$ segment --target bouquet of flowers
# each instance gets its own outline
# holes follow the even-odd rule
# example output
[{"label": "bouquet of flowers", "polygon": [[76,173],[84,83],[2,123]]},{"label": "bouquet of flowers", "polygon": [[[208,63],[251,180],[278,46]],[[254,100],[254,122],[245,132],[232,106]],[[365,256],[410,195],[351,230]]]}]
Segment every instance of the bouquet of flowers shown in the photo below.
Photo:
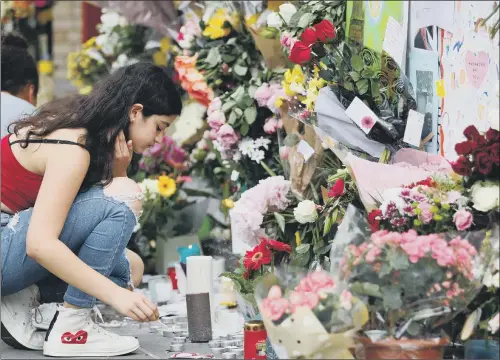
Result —
[{"label": "bouquet of flowers", "polygon": [[366,357],[372,351],[381,351],[378,345],[383,344],[395,348],[404,347],[412,343],[416,351],[425,345],[423,340],[430,339],[441,347],[448,342],[439,332],[440,327],[450,321],[455,314],[465,308],[481,288],[481,273],[475,270],[481,261],[478,251],[484,236],[473,236],[475,244],[455,234],[434,234],[420,235],[413,229],[404,232],[378,231],[371,234],[366,220],[350,208],[336,235],[332,248],[332,268],[337,268],[339,279],[349,282],[349,290],[354,294],[365,297],[370,309],[370,322],[364,332],[366,336],[360,339],[365,346]]},{"label": "bouquet of flowers", "polygon": [[259,280],[255,293],[261,315],[274,350],[280,358],[313,358],[354,359],[352,352],[354,345],[353,336],[368,320],[368,312],[366,306],[347,289],[344,283],[335,281],[329,274],[323,271],[313,271],[308,274],[287,271],[280,272],[279,276],[269,275]]},{"label": "bouquet of flowers", "polygon": [[291,251],[291,247],[287,244],[263,236],[259,239],[259,243],[254,247],[246,252],[239,262],[239,267],[233,272],[222,273],[220,277],[226,277],[232,279],[235,285],[235,289],[239,298],[238,302],[239,311],[248,319],[254,318],[258,311],[254,295],[256,283],[267,274],[274,273],[275,267],[285,260]]}]

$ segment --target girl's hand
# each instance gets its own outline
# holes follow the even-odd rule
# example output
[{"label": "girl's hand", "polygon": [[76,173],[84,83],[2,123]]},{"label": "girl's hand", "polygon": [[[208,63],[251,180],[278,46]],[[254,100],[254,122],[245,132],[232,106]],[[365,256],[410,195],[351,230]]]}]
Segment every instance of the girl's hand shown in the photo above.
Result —
[{"label": "girl's hand", "polygon": [[132,148],[132,140],[126,141],[125,136],[122,130],[117,137],[115,143],[115,151],[113,163],[113,177],[127,177],[127,168],[131,161],[133,153]]},{"label": "girl's hand", "polygon": [[120,293],[116,295],[110,305],[116,310],[122,314],[140,322],[146,322],[157,321],[159,318],[159,312],[157,306],[152,303],[151,300],[141,293],[135,292],[131,292],[125,289],[121,289]]}]

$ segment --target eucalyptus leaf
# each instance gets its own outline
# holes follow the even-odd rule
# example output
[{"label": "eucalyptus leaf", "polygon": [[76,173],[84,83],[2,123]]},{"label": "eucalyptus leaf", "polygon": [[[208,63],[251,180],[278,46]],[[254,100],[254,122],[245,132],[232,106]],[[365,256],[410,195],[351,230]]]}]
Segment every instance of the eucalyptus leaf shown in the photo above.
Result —
[{"label": "eucalyptus leaf", "polygon": [[370,296],[382,298],[383,296],[378,285],[369,283],[354,282],[351,286],[351,291],[356,294]]},{"label": "eucalyptus leaf", "polygon": [[295,133],[289,133],[284,140],[284,145],[288,147],[292,147],[296,145],[300,142],[300,137]]},{"label": "eucalyptus leaf", "polygon": [[245,107],[249,107],[253,105],[254,104],[254,100],[253,97],[247,95],[247,96],[244,97],[242,102]]},{"label": "eucalyptus leaf", "polygon": [[378,275],[379,275],[379,278],[381,278],[385,276],[390,274],[392,270],[391,269],[391,268],[388,264],[384,263],[381,268]]},{"label": "eucalyptus leaf", "polygon": [[235,111],[233,109],[230,114],[228,120],[228,124],[232,126],[235,124],[238,118],[238,117]]},{"label": "eucalyptus leaf", "polygon": [[226,112],[236,105],[236,102],[232,100],[225,101],[221,108],[222,112]]},{"label": "eucalyptus leaf", "polygon": [[311,13],[305,13],[305,14],[301,16],[300,20],[298,22],[297,26],[300,28],[304,28],[308,27],[313,20],[314,19],[314,15]]},{"label": "eucalyptus leaf", "polygon": [[240,86],[229,96],[237,102],[241,101],[241,99],[244,95],[245,94],[245,90],[243,86]]},{"label": "eucalyptus leaf", "polygon": [[233,110],[237,116],[237,117],[241,117],[243,114],[243,110],[241,108],[237,107],[236,106]]},{"label": "eucalyptus leaf", "polygon": [[246,75],[248,71],[248,67],[239,65],[240,64],[236,64],[233,69],[234,73],[237,75],[242,77]]},{"label": "eucalyptus leaf", "polygon": [[230,54],[223,54],[221,57],[223,62],[226,63],[232,63],[236,58],[236,57]]},{"label": "eucalyptus leaf", "polygon": [[250,85],[248,89],[248,95],[252,98],[254,97],[256,90],[257,92],[258,87],[254,85]]},{"label": "eucalyptus leaf", "polygon": [[298,254],[304,254],[308,252],[310,248],[310,244],[302,244],[297,247],[296,246],[295,252]]},{"label": "eucalyptus leaf", "polygon": [[280,229],[284,234],[285,230],[285,219],[282,215],[277,212],[274,212],[274,216],[279,226]]},{"label": "eucalyptus leaf", "polygon": [[257,110],[255,106],[254,105],[250,107],[249,107],[244,110],[244,115],[247,122],[250,126],[253,122],[255,122],[257,115]]},{"label": "eucalyptus leaf", "polygon": [[367,93],[370,87],[369,80],[365,79],[362,79],[356,82],[356,86],[360,95],[363,95]]},{"label": "eucalyptus leaf", "polygon": [[249,125],[247,123],[243,122],[240,127],[239,130],[242,135],[245,136],[248,134],[249,129]]},{"label": "eucalyptus leaf", "polygon": [[362,58],[358,55],[354,55],[351,59],[351,65],[355,71],[359,72],[363,70],[364,66],[364,63]]},{"label": "eucalyptus leaf", "polygon": [[390,285],[383,288],[383,305],[385,309],[390,310],[396,310],[401,308],[403,304],[401,297],[401,290],[399,287]]},{"label": "eucalyptus leaf", "polygon": [[408,268],[409,266],[409,261],[407,256],[401,252],[391,249],[388,254],[388,259],[390,263],[390,266],[396,270],[403,270]]},{"label": "eucalyptus leaf", "polygon": [[221,60],[221,56],[217,47],[212,47],[214,48],[211,48],[205,60],[206,63],[211,67],[215,67]]}]

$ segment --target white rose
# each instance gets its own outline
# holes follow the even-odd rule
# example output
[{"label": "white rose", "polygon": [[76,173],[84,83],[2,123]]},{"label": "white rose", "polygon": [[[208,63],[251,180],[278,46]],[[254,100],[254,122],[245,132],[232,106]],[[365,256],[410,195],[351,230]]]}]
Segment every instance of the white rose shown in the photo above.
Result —
[{"label": "white rose", "polygon": [[294,214],[295,220],[302,224],[315,222],[318,218],[318,214],[316,209],[316,205],[313,201],[309,200],[305,200],[300,202],[294,210]]},{"label": "white rose", "polygon": [[158,180],[150,179],[145,179],[140,183],[138,185],[143,193],[148,197],[152,199],[155,199],[158,193]]},{"label": "white rose", "polygon": [[472,200],[474,204],[473,207],[477,210],[484,212],[487,212],[496,208],[499,206],[500,195],[499,194],[500,189],[499,185],[491,182],[481,182],[477,181],[471,188],[471,192]]},{"label": "white rose", "polygon": [[267,25],[270,27],[277,28],[279,29],[283,24],[283,23],[280,17],[276,12],[271,12],[267,17]]},{"label": "white rose", "polygon": [[279,6],[279,13],[287,24],[289,23],[291,18],[297,11],[296,7],[293,5],[289,3],[286,3]]}]

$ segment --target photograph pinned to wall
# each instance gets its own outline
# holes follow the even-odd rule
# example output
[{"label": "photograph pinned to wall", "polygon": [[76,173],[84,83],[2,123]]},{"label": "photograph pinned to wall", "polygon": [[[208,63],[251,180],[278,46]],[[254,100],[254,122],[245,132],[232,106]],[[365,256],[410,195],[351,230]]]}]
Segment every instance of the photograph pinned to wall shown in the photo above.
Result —
[{"label": "photograph pinned to wall", "polygon": [[409,54],[409,77],[416,94],[417,112],[424,114],[424,124],[421,136],[421,140],[427,139],[431,134],[435,134],[425,145],[425,151],[432,153],[437,153],[438,149],[438,113],[439,99],[436,92],[435,83],[439,80],[438,57],[438,53],[420,49],[412,49]]}]

